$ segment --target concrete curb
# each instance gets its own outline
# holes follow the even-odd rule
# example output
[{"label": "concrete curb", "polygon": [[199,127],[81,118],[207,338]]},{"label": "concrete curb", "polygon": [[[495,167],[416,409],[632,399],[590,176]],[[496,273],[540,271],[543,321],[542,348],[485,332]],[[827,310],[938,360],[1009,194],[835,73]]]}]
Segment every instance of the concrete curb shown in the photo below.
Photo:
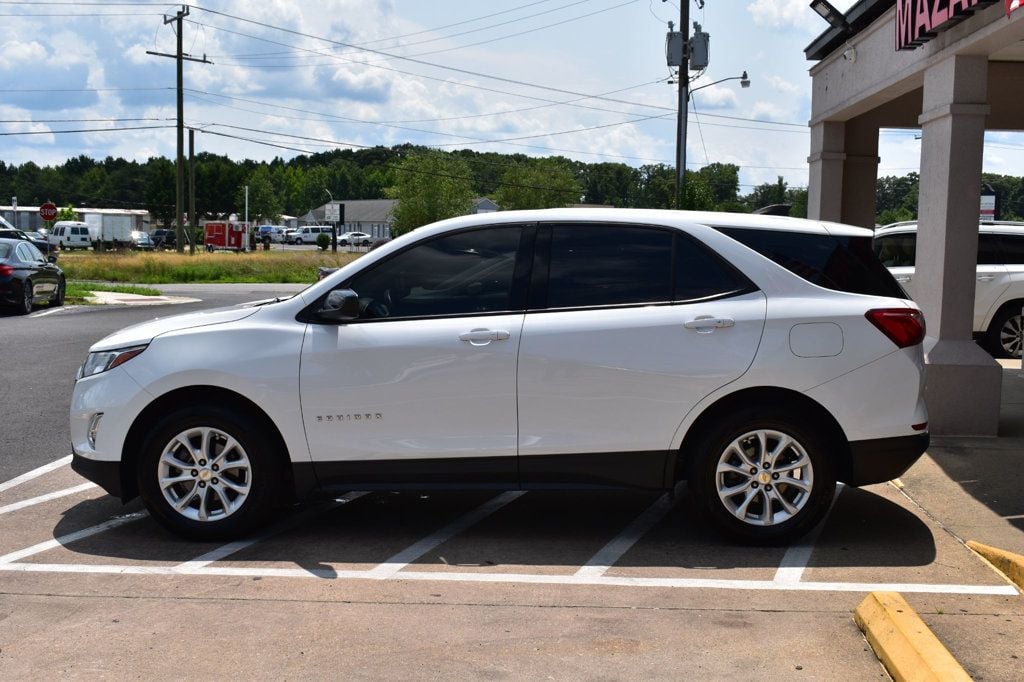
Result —
[{"label": "concrete curb", "polygon": [[972,679],[943,644],[935,636],[901,595],[895,592],[871,592],[854,611],[854,619],[883,665],[896,681],[916,680],[968,681]]},{"label": "concrete curb", "polygon": [[967,546],[977,553],[991,565],[996,570],[1019,588],[1024,590],[1024,556],[1009,552],[973,541],[967,541]]}]

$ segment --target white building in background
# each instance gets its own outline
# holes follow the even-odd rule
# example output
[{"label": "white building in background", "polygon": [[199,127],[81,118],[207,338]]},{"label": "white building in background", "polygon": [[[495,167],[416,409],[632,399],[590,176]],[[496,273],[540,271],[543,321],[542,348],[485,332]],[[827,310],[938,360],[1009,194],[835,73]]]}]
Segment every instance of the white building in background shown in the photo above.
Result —
[{"label": "white building in background", "polygon": [[[103,216],[118,216],[131,221],[133,230],[149,231],[151,219],[149,211],[142,209],[74,208],[78,220],[92,224],[101,224],[104,220]],[[38,206],[23,206],[19,204],[16,211],[11,205],[0,206],[0,215],[17,228],[26,231],[34,231],[46,226],[40,215]]]},{"label": "white building in background", "polygon": [[[363,232],[377,238],[391,238],[391,226],[394,224],[393,211],[399,200],[383,199],[357,200],[334,201],[329,203],[344,206],[344,219],[338,226],[338,232]],[[303,224],[326,224],[326,207],[330,204],[325,204],[307,213],[299,222]],[[485,197],[480,197],[475,200],[471,213],[476,214],[494,212],[500,210],[496,203]]]}]

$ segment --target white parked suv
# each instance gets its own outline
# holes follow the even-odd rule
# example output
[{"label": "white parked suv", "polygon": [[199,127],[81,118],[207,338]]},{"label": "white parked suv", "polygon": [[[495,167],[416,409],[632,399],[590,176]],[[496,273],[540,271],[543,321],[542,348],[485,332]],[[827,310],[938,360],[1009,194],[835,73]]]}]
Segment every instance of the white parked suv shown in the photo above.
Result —
[{"label": "white parked suv", "polygon": [[683,479],[701,516],[732,536],[751,543],[783,542],[798,537],[822,521],[838,481],[859,485],[890,480],[914,463],[929,443],[923,390],[923,317],[872,252],[869,229],[771,216],[632,210],[566,209],[466,216],[422,227],[372,251],[291,298],[164,318],[122,330],[93,345],[76,381],[70,413],[74,469],[125,501],[140,494],[154,517],[177,533],[196,538],[235,537],[273,518],[288,500],[367,489],[670,489]]},{"label": "white parked suv", "polygon": [[[1024,321],[1021,316],[1024,303],[1024,222],[985,221],[979,227],[978,260],[976,279],[973,329],[975,336],[988,351],[998,358],[1020,357],[1024,342]],[[914,296],[917,290],[914,280],[917,222],[901,222],[879,228],[875,233],[874,248],[879,258],[910,295]]]},{"label": "white parked suv", "polygon": [[306,226],[299,228],[292,237],[292,243],[301,245],[304,244],[316,244],[318,235],[325,234],[330,237],[332,233],[332,226]]}]

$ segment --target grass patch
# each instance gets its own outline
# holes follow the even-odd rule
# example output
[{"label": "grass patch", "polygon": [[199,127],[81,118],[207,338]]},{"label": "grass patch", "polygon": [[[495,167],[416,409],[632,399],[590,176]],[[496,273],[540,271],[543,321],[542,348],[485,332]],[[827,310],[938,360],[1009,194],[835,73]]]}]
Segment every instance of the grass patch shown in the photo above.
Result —
[{"label": "grass patch", "polygon": [[66,304],[85,304],[91,292],[98,291],[106,291],[135,294],[147,296],[157,296],[162,293],[154,288],[130,285],[121,285],[102,283],[89,283],[74,281],[68,281],[66,285]]},{"label": "grass patch", "polygon": [[168,252],[142,253],[62,253],[59,264],[69,279],[148,284],[191,283],[311,283],[316,281],[317,267],[338,267],[354,261],[360,254],[305,251],[260,251],[249,253],[214,253],[198,252],[193,256]]}]

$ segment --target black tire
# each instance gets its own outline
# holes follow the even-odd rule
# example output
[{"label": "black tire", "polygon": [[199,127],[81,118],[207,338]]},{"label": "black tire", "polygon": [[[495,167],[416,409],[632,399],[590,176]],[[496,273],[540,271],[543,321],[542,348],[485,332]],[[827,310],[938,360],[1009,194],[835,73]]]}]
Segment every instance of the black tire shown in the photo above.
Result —
[{"label": "black tire", "polygon": [[1018,302],[1002,309],[994,318],[985,335],[985,347],[995,358],[1021,358],[1021,347],[1024,346],[1024,319],[1022,315],[1021,304]]},{"label": "black tire", "polygon": [[65,278],[61,277],[54,295],[48,304],[52,307],[59,307],[63,306],[65,302],[66,286]]},{"label": "black tire", "polygon": [[[172,533],[194,540],[220,540],[237,538],[263,525],[281,508],[287,491],[282,488],[286,479],[280,459],[272,449],[277,440],[264,422],[237,410],[211,405],[200,404],[179,409],[163,419],[153,428],[140,453],[136,473],[140,495],[154,518]],[[186,438],[191,445],[200,443],[204,430],[212,434],[208,456],[216,456],[216,460],[196,459],[192,451],[174,443],[177,438]],[[165,454],[174,454],[185,467],[160,464]],[[160,483],[161,474],[167,479],[182,478],[181,482],[166,486],[166,495]],[[233,438],[238,447],[225,448],[223,437]],[[172,506],[172,501],[182,502],[181,511]],[[234,491],[239,488],[247,488],[245,496]],[[207,519],[200,517],[205,508]],[[222,468],[216,469],[219,460]]]},{"label": "black tire", "polygon": [[300,238],[296,238],[294,242],[295,245],[303,245],[303,240]]},{"label": "black tire", "polygon": [[[835,447],[822,432],[794,414],[797,408],[790,411],[762,406],[731,413],[699,435],[690,452],[689,487],[693,504],[699,514],[728,536],[745,544],[771,545],[788,543],[804,535],[821,522],[830,507],[836,486]],[[766,434],[767,451],[775,451],[782,443],[779,435],[789,437],[796,445],[784,446],[777,452],[775,462],[753,461],[767,459],[760,456],[756,433]],[[791,471],[776,471],[803,462],[804,466]],[[764,526],[766,501],[772,522]],[[732,496],[719,494],[719,488],[735,491]],[[720,463],[733,469],[719,474]],[[784,502],[797,511],[793,513],[784,507]],[[809,487],[809,491],[802,490],[797,484]],[[731,447],[738,443],[742,448]]]},{"label": "black tire", "polygon": [[26,315],[32,312],[34,303],[34,287],[31,280],[27,279],[22,282],[22,295],[20,300],[16,306],[16,313]]}]

